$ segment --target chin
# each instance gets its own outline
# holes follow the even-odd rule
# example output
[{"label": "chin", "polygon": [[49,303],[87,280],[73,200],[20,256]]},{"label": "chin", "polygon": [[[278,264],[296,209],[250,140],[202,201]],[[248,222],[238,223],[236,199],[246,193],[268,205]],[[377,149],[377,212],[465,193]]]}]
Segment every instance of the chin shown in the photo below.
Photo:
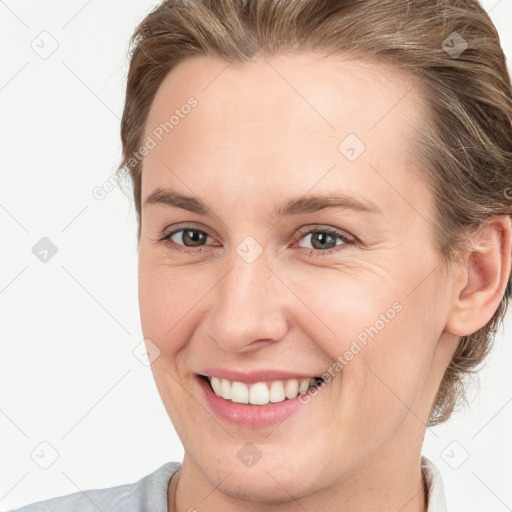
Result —
[{"label": "chin", "polygon": [[200,466],[201,471],[213,487],[224,494],[236,499],[276,504],[289,502],[291,496],[296,499],[312,494],[320,489],[320,482],[325,483],[325,475],[323,470],[316,476],[310,462],[305,459],[303,463],[295,460],[292,464],[284,462],[290,458],[284,457],[273,460],[269,457],[263,456],[254,466],[245,468],[237,459],[235,463],[231,458],[227,458]]}]

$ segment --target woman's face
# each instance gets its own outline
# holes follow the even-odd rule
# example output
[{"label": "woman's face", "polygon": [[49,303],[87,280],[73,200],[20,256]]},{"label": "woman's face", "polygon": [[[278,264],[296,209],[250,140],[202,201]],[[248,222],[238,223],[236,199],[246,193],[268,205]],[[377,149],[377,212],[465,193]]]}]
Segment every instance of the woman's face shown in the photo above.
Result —
[{"label": "woman's face", "polygon": [[[232,66],[212,58],[193,58],[181,63],[165,78],[152,104],[144,138],[147,147],[142,176],[142,218],[139,267],[139,293],[142,327],[150,353],[161,351],[151,367],[164,404],[185,449],[185,463],[228,496],[283,500],[303,496],[394,464],[408,465],[418,460],[425,427],[438,385],[455,347],[455,338],[444,331],[451,304],[452,282],[443,274],[433,240],[433,199],[427,186],[419,177],[422,168],[409,156],[416,136],[421,136],[424,113],[414,83],[381,65],[308,54],[280,57]],[[266,405],[237,403],[216,396],[203,376],[215,376],[214,386],[237,401],[270,402]],[[298,386],[305,378],[324,377],[323,383],[294,399]]]}]

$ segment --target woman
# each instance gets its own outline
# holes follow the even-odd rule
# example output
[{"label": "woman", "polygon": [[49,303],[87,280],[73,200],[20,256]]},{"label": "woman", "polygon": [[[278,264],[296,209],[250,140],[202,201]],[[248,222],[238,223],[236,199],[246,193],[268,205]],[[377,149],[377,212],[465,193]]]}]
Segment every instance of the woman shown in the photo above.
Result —
[{"label": "woman", "polygon": [[182,463],[170,462],[134,484],[89,491],[34,504],[18,510],[122,510],[195,511],[265,510],[438,512],[446,510],[442,483],[434,465],[420,454],[426,427],[448,420],[462,392],[463,377],[484,359],[507,306],[510,289],[512,240],[511,207],[506,191],[512,179],[512,153],[510,81],[496,30],[477,1],[364,0],[356,2],[321,0],[221,0],[164,1],[136,28],[122,124],[123,170],[131,175],[138,221],[140,313],[148,354],[158,354],[151,366],[160,395],[186,452]]}]

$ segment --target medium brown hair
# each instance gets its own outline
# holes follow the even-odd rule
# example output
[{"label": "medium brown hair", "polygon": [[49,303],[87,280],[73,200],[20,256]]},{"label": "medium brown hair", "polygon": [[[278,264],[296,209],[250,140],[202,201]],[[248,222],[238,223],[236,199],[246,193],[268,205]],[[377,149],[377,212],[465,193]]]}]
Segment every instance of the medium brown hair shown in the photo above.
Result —
[{"label": "medium brown hair", "polygon": [[[419,83],[429,114],[417,143],[416,152],[423,162],[424,178],[433,191],[436,209],[435,241],[444,262],[454,261],[467,240],[468,230],[480,227],[487,217],[495,215],[511,215],[512,179],[512,104],[510,79],[497,31],[486,12],[476,0],[166,0],[140,22],[131,40],[131,55],[121,133],[123,156],[119,171],[128,172],[131,179],[138,222],[138,241],[141,227],[141,177],[143,160],[133,158],[142,145],[149,110],[159,85],[177,63],[194,56],[213,56],[231,63],[248,63],[257,55],[268,57],[284,53],[316,51],[326,55],[350,53],[361,58],[376,59],[403,71]],[[491,321],[477,332],[462,338],[443,378],[430,417],[429,425],[445,421],[464,397],[466,376],[473,373],[489,352],[494,335],[504,316],[510,295],[511,281],[510,277],[507,291]]]}]

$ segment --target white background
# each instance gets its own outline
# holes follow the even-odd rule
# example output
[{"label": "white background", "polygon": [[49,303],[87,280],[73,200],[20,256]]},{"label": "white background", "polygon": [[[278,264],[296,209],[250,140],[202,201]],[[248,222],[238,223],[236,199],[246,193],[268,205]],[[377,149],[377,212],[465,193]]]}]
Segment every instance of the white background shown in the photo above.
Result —
[{"label": "white background", "polygon": [[[128,186],[124,194],[118,187],[96,200],[92,192],[113,177],[120,155],[119,123],[124,99],[128,41],[137,23],[156,3],[145,0],[73,0],[68,2],[0,0],[0,44],[2,49],[0,79],[0,238],[1,254],[0,287],[0,510],[5,510],[59,495],[135,481],[169,460],[181,461],[184,452],[164,409],[149,370],[132,353],[142,339],[137,301],[137,261],[135,213]],[[512,349],[511,336],[512,320],[509,316],[486,368],[481,373],[481,391],[473,399],[472,404],[446,424],[427,430],[424,453],[434,461],[443,475],[450,512],[512,511],[512,472],[508,464],[512,454]],[[512,55],[512,0],[491,0],[482,2],[496,24],[509,62]],[[42,237],[48,237],[59,250],[47,263],[40,262],[31,249]],[[45,60],[37,54],[58,45],[56,51]],[[38,466],[51,462],[54,449],[59,456],[47,470]]]}]

